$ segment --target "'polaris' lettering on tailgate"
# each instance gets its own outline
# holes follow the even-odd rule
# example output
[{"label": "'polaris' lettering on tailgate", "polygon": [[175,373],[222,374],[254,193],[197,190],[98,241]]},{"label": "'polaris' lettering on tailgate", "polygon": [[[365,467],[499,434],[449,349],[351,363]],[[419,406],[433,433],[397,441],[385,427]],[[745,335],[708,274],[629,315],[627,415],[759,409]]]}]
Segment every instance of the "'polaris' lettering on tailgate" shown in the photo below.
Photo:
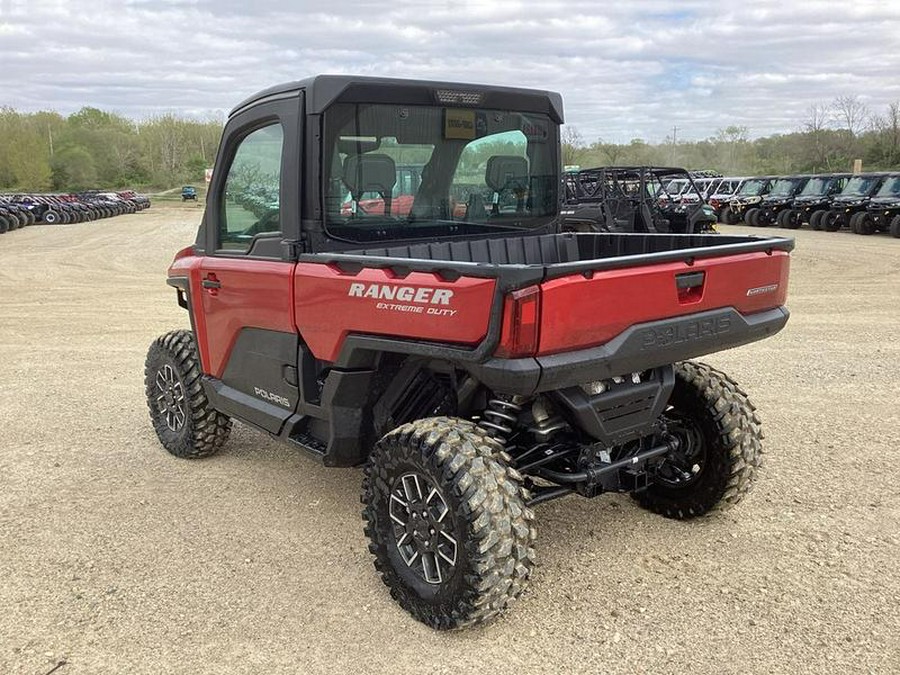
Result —
[{"label": "'polaris' lettering on tailgate", "polygon": [[641,349],[645,350],[711,338],[729,332],[731,328],[731,319],[727,317],[719,317],[720,318],[698,320],[688,323],[681,323],[674,326],[657,329],[651,328],[645,329],[642,333],[642,342]]},{"label": "'polaris' lettering on tailgate", "polygon": [[425,287],[397,286],[382,284],[351,283],[347,294],[351,297],[361,297],[386,300],[395,300],[403,302],[411,302],[420,304],[449,305],[453,295],[453,291],[448,289],[441,289]]}]

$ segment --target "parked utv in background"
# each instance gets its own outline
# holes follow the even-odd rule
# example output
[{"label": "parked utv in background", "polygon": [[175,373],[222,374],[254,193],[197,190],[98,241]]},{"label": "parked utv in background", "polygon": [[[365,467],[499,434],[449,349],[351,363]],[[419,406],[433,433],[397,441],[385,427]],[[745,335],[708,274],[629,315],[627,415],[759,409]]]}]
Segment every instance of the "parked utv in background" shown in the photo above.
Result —
[{"label": "parked utv in background", "polygon": [[853,175],[840,194],[834,197],[828,211],[821,217],[820,222],[822,229],[829,231],[836,231],[846,226],[854,227],[859,217],[865,216],[868,206],[873,195],[877,193],[887,177],[887,173],[867,173]]},{"label": "parked utv in background", "polygon": [[726,220],[721,220],[726,224],[732,225],[746,221],[745,215],[749,210],[757,207],[762,200],[769,192],[772,186],[774,177],[770,176],[759,176],[747,179],[729,202],[729,208],[727,212],[723,211],[723,215]]},{"label": "parked utv in background", "polygon": [[181,191],[182,202],[190,200],[195,201],[197,200],[197,192],[195,187],[191,186],[184,186]]},{"label": "parked utv in background", "polygon": [[723,177],[711,192],[708,199],[708,203],[712,208],[716,216],[718,222],[729,224],[731,220],[731,210],[729,203],[747,180],[745,177]]},{"label": "parked utv in background", "polygon": [[[209,457],[224,446],[235,418],[331,466],[365,465],[362,494],[365,528],[376,568],[398,604],[431,627],[447,629],[487,620],[504,610],[522,593],[534,568],[535,505],[570,494],[630,493],[642,507],[671,518],[688,519],[735,504],[749,491],[761,462],[761,421],[743,390],[724,373],[690,359],[771,336],[785,326],[790,240],[776,237],[590,232],[564,233],[559,211],[561,98],[556,93],[503,87],[339,76],[322,76],[267,89],[239,104],[226,123],[197,240],[176,254],[167,276],[192,325],[154,340],[146,360],[145,387],[152,424],[163,446],[176,457]],[[660,169],[595,171],[594,180],[624,192],[619,201],[650,208],[648,184],[658,179]],[[406,214],[395,211],[391,200],[399,162],[422,161],[422,178]],[[356,207],[374,193],[384,202],[373,214]],[[356,206],[343,209],[347,192]]]},{"label": "parked utv in background", "polygon": [[798,175],[774,179],[770,192],[760,201],[758,207],[748,209],[745,214],[745,221],[747,225],[764,227],[776,224],[780,227],[784,226],[795,196],[804,188],[810,177],[809,175]]},{"label": "parked utv in background", "polygon": [[[565,178],[565,196],[562,214],[563,230],[587,232],[645,232],[694,233],[714,231],[715,219],[711,209],[703,201],[688,172],[683,168],[645,167],[599,167],[566,173]],[[693,195],[694,199],[685,199],[686,195]]]},{"label": "parked utv in background", "polygon": [[869,235],[880,231],[889,232],[892,236],[900,238],[900,174],[889,174],[884,180],[880,188],[870,200],[866,211],[851,221],[851,230],[856,234]]},{"label": "parked utv in background", "polygon": [[851,177],[848,172],[839,174],[817,175],[810,177],[806,184],[793,200],[792,207],[784,218],[782,226],[791,229],[799,229],[803,223],[809,223],[813,230],[821,230],[821,219],[827,212],[830,207],[834,197],[842,191]]}]

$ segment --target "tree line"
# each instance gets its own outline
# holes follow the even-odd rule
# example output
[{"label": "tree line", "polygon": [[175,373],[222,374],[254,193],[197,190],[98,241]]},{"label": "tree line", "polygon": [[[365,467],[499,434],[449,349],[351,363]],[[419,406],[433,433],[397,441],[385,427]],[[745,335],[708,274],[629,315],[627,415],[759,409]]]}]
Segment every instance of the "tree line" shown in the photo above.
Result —
[{"label": "tree line", "polygon": [[854,161],[862,160],[863,170],[879,170],[900,169],[900,101],[890,104],[882,112],[873,112],[856,96],[841,96],[826,104],[814,104],[807,109],[799,128],[792,132],[751,139],[748,127],[731,125],[720,129],[711,137],[697,141],[676,141],[669,135],[662,143],[651,143],[639,138],[626,143],[610,143],[601,139],[587,144],[576,127],[568,126],[563,130],[563,164],[585,167],[617,165],[648,165],[679,166],[694,170],[713,169],[728,175],[750,175],[842,172],[852,170]]},{"label": "tree line", "polygon": [[[199,121],[169,114],[138,121],[88,106],[66,117],[56,112],[23,113],[5,106],[0,109],[0,191],[75,191],[84,189],[128,187],[150,190],[203,181],[204,169],[212,165],[222,129],[221,121]],[[843,96],[827,104],[816,104],[809,107],[797,131],[753,139],[747,126],[726,126],[702,141],[675,141],[670,137],[656,144],[637,138],[627,143],[586,142],[576,128],[568,125],[563,132],[563,163],[582,167],[608,165],[672,165],[695,169],[714,169],[733,175],[850,171],[855,159],[861,159],[864,170],[900,169],[900,100],[875,113],[855,96]]]},{"label": "tree line", "polygon": [[53,112],[23,113],[3,106],[0,110],[0,191],[52,191],[67,192],[93,188],[133,188],[146,190],[168,188],[184,183],[196,183],[203,180],[205,168],[212,165],[222,129],[220,121],[198,121],[168,114],[137,122],[120,115],[88,107],[68,116]]}]

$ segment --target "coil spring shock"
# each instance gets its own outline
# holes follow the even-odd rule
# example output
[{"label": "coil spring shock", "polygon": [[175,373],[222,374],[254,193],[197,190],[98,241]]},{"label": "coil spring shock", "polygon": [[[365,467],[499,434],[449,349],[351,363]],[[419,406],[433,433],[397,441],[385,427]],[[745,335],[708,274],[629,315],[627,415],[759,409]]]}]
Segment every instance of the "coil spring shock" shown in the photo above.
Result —
[{"label": "coil spring shock", "polygon": [[478,427],[490,435],[502,445],[505,445],[509,437],[512,433],[522,410],[522,406],[511,401],[496,398],[488,401],[487,407],[482,414],[482,418],[478,423]]}]

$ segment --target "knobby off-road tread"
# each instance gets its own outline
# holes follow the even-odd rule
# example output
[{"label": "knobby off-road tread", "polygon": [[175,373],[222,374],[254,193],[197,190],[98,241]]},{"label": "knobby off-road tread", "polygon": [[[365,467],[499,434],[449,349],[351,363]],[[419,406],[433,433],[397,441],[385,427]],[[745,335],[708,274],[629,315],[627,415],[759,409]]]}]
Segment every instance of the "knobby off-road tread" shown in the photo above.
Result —
[{"label": "knobby off-road tread", "polygon": [[682,414],[692,412],[706,418],[697,420],[707,442],[706,466],[695,482],[679,489],[668,489],[655,485],[637,496],[639,503],[646,508],[667,517],[678,519],[689,519],[714,511],[725,510],[740,502],[751,489],[755,478],[762,465],[762,438],[761,422],[754,406],[740,386],[725,374],[705,364],[696,362],[684,362],[675,365],[676,385],[673,402],[686,403],[694,410],[679,409]]},{"label": "knobby off-road tread", "polygon": [[[376,445],[365,467],[362,498],[365,529],[375,566],[394,599],[415,618],[436,629],[454,629],[489,620],[510,606],[525,590],[535,562],[533,545],[536,535],[533,512],[523,504],[528,496],[522,485],[522,476],[507,464],[509,458],[497,443],[470,421],[447,417],[434,417],[407,423],[387,434]],[[393,481],[411,464],[425,467],[445,496],[464,533],[458,552],[456,575],[461,579],[451,598],[438,602],[421,597],[398,573],[388,556],[388,547],[396,546],[384,502],[389,496]]]},{"label": "knobby off-road tread", "polygon": [[[230,418],[214,409],[204,393],[201,381],[202,373],[192,333],[186,330],[176,330],[157,338],[150,347],[145,366],[145,386],[151,419],[155,430],[166,450],[178,457],[192,459],[210,456],[218,451],[226,441],[231,431],[232,423]],[[168,361],[175,369],[184,389],[187,409],[185,426],[177,433],[168,428],[164,418],[155,408],[156,376],[158,369]]]},{"label": "knobby off-road tread", "polygon": [[896,238],[900,238],[900,215],[897,215],[892,219],[889,230],[891,235]]}]

